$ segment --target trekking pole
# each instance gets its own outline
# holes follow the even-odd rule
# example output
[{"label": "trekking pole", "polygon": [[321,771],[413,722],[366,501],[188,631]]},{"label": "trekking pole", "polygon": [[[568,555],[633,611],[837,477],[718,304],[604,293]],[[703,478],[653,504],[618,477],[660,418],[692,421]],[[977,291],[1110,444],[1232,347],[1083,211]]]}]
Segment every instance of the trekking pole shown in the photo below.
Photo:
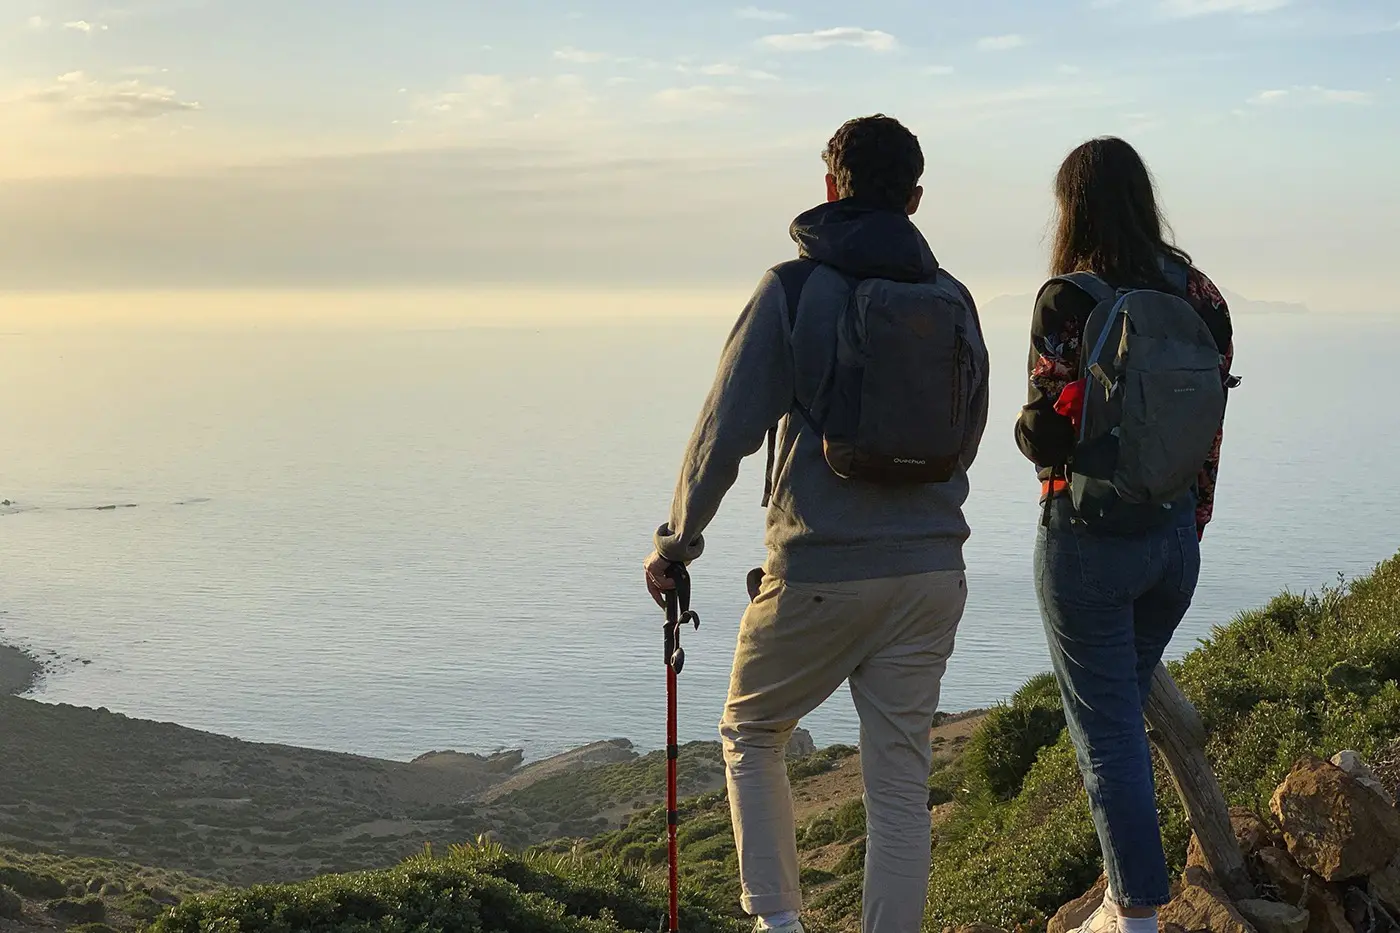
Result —
[{"label": "trekking pole", "polygon": [[672,563],[666,573],[674,585],[665,595],[664,649],[667,672],[667,820],[669,887],[668,933],[678,933],[679,923],[678,827],[679,822],[677,776],[679,751],[677,703],[678,677],[684,667],[685,655],[680,643],[681,627],[690,623],[697,630],[701,622],[698,614],[690,609],[690,577],[683,563]]}]

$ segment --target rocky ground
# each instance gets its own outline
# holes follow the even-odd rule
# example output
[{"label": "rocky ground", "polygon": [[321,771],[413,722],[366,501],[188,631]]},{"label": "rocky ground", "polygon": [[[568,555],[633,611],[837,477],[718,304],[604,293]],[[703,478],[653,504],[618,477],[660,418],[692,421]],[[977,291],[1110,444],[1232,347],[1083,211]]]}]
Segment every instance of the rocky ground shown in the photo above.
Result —
[{"label": "rocky ground", "polygon": [[0,696],[17,695],[27,692],[34,687],[42,673],[42,668],[38,661],[28,653],[10,646],[0,645]]},{"label": "rocky ground", "polygon": [[[1185,871],[1174,887],[1174,900],[1160,912],[1163,933],[1396,933],[1400,928],[1400,813],[1395,806],[1400,750],[1399,743],[1375,771],[1350,752],[1339,753],[1331,762],[1309,757],[1299,761],[1269,802],[1265,814],[1246,809],[1232,810],[1231,820],[1254,887],[1253,898],[1229,898],[1213,875],[1194,837]],[[1049,923],[1048,933],[1068,933],[1089,917],[1102,901],[1107,881],[1103,878],[1084,896],[1062,908]]]}]

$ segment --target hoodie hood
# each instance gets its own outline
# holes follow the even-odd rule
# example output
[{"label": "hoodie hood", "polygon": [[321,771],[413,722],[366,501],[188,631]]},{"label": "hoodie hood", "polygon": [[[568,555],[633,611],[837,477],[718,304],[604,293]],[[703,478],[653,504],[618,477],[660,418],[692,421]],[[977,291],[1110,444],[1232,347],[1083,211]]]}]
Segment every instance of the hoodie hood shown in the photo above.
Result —
[{"label": "hoodie hood", "polygon": [[931,279],[940,267],[924,237],[907,216],[897,211],[866,206],[848,199],[823,204],[799,215],[790,226],[790,236],[798,244],[800,255],[833,267],[844,274],[857,278],[880,278],[904,282],[919,282]]}]

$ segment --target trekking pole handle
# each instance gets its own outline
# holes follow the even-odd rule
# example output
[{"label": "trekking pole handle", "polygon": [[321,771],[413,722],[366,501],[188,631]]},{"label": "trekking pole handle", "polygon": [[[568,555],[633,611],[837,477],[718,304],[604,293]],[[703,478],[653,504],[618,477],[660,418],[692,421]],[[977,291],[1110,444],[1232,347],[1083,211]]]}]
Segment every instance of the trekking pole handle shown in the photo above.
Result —
[{"label": "trekking pole handle", "polygon": [[684,651],[680,644],[680,633],[682,626],[691,625],[698,630],[700,623],[699,614],[689,608],[690,598],[690,577],[683,563],[674,562],[667,568],[666,575],[673,583],[673,587],[665,592],[666,621],[664,628],[664,649],[666,663],[678,676],[683,668],[685,659]]}]

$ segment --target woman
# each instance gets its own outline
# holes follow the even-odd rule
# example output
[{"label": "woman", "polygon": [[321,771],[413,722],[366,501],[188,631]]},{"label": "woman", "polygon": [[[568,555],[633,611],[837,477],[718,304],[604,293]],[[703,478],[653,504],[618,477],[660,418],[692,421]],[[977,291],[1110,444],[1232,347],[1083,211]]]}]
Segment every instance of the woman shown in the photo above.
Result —
[{"label": "woman", "polygon": [[[1212,513],[1220,445],[1220,433],[1192,489],[1174,509],[1156,509],[1146,521],[1132,520],[1112,529],[1077,517],[1065,477],[1075,454],[1076,424],[1082,392],[1081,337],[1096,300],[1072,283],[1052,279],[1038,296],[1033,317],[1029,400],[1017,423],[1018,446],[1041,470],[1043,516],[1035,550],[1035,580],[1050,651],[1104,857],[1109,886],[1105,902],[1081,930],[1155,933],[1157,908],[1170,900],[1168,872],[1162,849],[1143,708],[1157,664],[1191,602],[1200,566],[1199,542]],[[1184,296],[1206,323],[1223,357],[1222,380],[1227,377],[1232,351],[1232,329],[1227,305],[1214,283],[1192,266],[1190,256],[1167,241],[1150,174],[1135,149],[1119,138],[1099,138],[1080,145],[1064,160],[1055,182],[1058,217],[1051,264],[1054,276],[1088,272],[1114,288],[1150,288]]]}]

